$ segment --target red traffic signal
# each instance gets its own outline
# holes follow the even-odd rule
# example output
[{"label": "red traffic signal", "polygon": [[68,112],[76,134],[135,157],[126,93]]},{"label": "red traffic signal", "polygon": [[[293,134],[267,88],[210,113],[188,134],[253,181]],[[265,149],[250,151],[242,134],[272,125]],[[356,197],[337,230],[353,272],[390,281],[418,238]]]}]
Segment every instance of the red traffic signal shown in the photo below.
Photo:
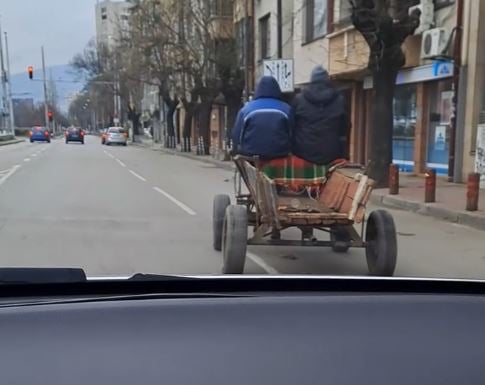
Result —
[{"label": "red traffic signal", "polygon": [[33,66],[28,66],[27,70],[29,77],[29,79],[33,79]]},{"label": "red traffic signal", "polygon": [[49,122],[52,122],[54,118],[54,115],[52,111],[48,111],[48,118]]}]

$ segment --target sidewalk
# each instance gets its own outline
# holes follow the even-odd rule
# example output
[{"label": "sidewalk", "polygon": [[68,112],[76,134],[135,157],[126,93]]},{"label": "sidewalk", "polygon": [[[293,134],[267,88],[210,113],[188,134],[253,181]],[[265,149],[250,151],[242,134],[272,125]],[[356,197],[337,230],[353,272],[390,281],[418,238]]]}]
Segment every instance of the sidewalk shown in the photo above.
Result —
[{"label": "sidewalk", "polygon": [[25,139],[21,139],[15,138],[17,139],[5,140],[6,141],[0,140],[0,146],[4,146],[9,145],[20,143],[25,141]]},{"label": "sidewalk", "polygon": [[[378,189],[373,192],[370,202],[375,205],[385,207],[405,210],[422,215],[430,216],[435,218],[468,226],[485,231],[485,190],[480,190],[479,211],[475,212],[469,212],[464,209],[466,204],[466,185],[451,183],[437,177],[436,203],[424,204],[424,177],[410,176],[401,173],[400,178],[400,188],[399,195],[388,195],[388,189]],[[146,147],[176,156],[180,156],[206,163],[228,170],[234,170],[234,163],[215,159],[211,156],[199,156],[194,153],[184,153],[176,149],[168,149],[163,147],[159,144],[154,144],[152,140],[145,140],[137,138],[138,142],[133,144],[136,145]]]},{"label": "sidewalk", "polygon": [[479,210],[475,212],[469,212],[465,210],[466,202],[466,185],[460,184],[450,183],[441,178],[437,178],[436,198],[436,203],[424,204],[424,177],[410,176],[401,174],[399,195],[388,195],[388,189],[378,189],[374,191],[371,199],[371,203],[387,207],[397,208],[440,219],[473,227],[481,230],[485,230],[485,190],[480,190]]},{"label": "sidewalk", "polygon": [[[153,140],[139,137],[137,137],[135,143],[132,143],[132,145],[148,148],[159,151],[176,156],[181,156],[187,158],[205,163],[214,165],[221,168],[231,171],[236,170],[233,162],[219,160],[210,155],[198,155],[194,152],[182,152],[178,149],[169,149],[164,147],[158,143],[154,143]],[[195,151],[195,146],[192,150]]]}]

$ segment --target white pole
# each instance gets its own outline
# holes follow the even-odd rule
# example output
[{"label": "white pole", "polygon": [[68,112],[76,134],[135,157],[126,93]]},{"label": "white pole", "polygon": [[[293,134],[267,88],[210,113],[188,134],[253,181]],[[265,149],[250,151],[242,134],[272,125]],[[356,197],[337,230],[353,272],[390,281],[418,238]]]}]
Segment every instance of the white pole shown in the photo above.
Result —
[{"label": "white pole", "polygon": [[42,45],[41,50],[42,58],[43,78],[44,98],[44,102],[45,122],[46,128],[47,128],[50,133],[49,121],[48,112],[48,100],[47,89],[46,78],[45,57],[44,52],[44,48]]},{"label": "white pole", "polygon": [[[7,86],[6,81],[6,74],[4,62],[3,44],[3,40],[1,37],[2,33],[1,24],[0,25],[0,61],[1,73],[2,93],[3,93],[2,97],[2,101],[3,113],[8,113],[9,108],[7,100],[8,96]],[[2,116],[2,126],[4,126],[3,125],[5,121],[5,116],[6,115]],[[5,130],[5,128],[6,127],[1,127],[2,130]]]},{"label": "white pole", "polygon": [[9,92],[8,96],[9,102],[10,118],[10,122],[12,133],[12,135],[15,135],[15,123],[14,112],[12,94],[12,84],[11,80],[10,61],[9,54],[8,35],[6,31],[5,34],[6,56],[7,68],[8,84]]}]

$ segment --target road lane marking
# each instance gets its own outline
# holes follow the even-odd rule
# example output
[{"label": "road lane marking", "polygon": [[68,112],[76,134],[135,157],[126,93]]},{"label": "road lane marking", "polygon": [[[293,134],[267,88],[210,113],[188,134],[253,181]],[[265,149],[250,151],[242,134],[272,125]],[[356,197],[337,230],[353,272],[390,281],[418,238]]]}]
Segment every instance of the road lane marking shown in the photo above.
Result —
[{"label": "road lane marking", "polygon": [[28,162],[32,159],[29,158],[26,158],[25,157],[24,162]]},{"label": "road lane marking", "polygon": [[21,166],[20,165],[16,165],[13,167],[6,173],[0,178],[0,186],[4,184]]},{"label": "road lane marking", "polygon": [[108,155],[110,158],[115,159],[114,155],[113,155],[107,151],[105,149],[104,153]]},{"label": "road lane marking", "polygon": [[267,273],[271,275],[279,275],[280,273],[274,268],[269,265],[260,257],[252,253],[248,252],[246,254],[248,258],[261,268]]},{"label": "road lane marking", "polygon": [[37,154],[33,154],[30,156],[34,157],[37,157]]},{"label": "road lane marking", "polygon": [[172,196],[160,188],[158,187],[153,187],[153,189],[159,193],[164,196],[178,206],[183,210],[190,215],[195,216],[196,212],[189,207]]},{"label": "road lane marking", "polygon": [[126,163],[125,165],[121,160],[116,158],[115,160],[121,165],[119,166],[126,167]]},{"label": "road lane marking", "polygon": [[147,181],[144,177],[138,174],[134,171],[133,170],[129,170],[130,173],[137,178],[142,181],[145,182]]}]

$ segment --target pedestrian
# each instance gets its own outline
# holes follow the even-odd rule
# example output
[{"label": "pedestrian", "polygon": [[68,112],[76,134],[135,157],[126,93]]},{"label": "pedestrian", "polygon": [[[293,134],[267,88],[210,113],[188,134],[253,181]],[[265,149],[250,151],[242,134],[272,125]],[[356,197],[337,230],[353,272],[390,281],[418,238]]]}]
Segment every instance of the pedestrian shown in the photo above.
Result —
[{"label": "pedestrian", "polygon": [[278,82],[272,76],[263,76],[259,82],[253,100],[249,101],[239,112],[236,121],[234,129],[232,133],[233,151],[235,153],[247,156],[259,156],[263,159],[269,159],[282,158],[289,155],[291,151],[291,138],[294,118],[291,107],[282,100],[282,93]]},{"label": "pedestrian", "polygon": [[309,162],[319,165],[328,165],[337,160],[345,157],[346,140],[349,123],[344,98],[341,94],[332,84],[327,71],[321,66],[316,66],[312,72],[310,84],[296,97],[293,103],[295,118],[295,123],[292,142],[292,153],[297,156]]}]

